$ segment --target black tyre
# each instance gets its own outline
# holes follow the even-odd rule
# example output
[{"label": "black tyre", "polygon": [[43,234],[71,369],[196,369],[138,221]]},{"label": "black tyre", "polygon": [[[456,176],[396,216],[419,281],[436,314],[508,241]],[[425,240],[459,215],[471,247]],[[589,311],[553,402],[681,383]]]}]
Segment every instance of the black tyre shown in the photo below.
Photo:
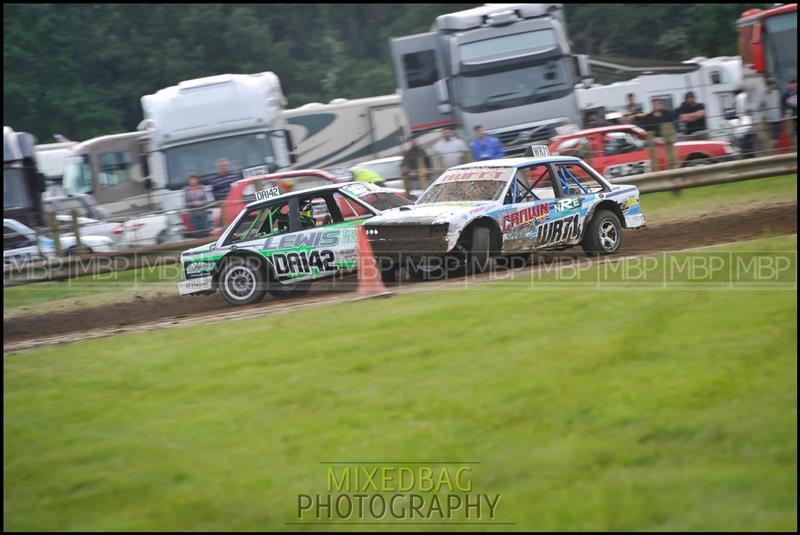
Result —
[{"label": "black tyre", "polygon": [[587,228],[581,245],[585,252],[590,255],[599,254],[611,254],[615,253],[620,249],[622,242],[622,226],[617,215],[610,210],[602,209],[594,214]]},{"label": "black tyre", "polygon": [[467,273],[477,274],[483,272],[489,267],[490,255],[491,233],[489,228],[482,226],[477,226],[472,228],[470,242],[470,246],[466,258],[467,264],[466,269]]},{"label": "black tyre", "polygon": [[218,280],[218,287],[225,300],[234,305],[248,305],[261,301],[266,293],[266,277],[264,267],[262,262],[254,258],[232,257],[225,264],[220,273]]},{"label": "black tyre", "polygon": [[278,299],[285,299],[295,297],[300,297],[308,293],[313,282],[302,282],[291,284],[285,284],[275,281],[270,284],[268,290],[272,296]]}]

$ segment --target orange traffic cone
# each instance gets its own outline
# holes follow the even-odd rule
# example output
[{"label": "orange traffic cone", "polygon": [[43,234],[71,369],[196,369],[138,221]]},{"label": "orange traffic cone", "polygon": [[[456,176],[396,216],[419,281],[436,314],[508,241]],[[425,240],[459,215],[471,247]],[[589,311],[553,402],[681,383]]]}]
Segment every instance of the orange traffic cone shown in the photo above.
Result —
[{"label": "orange traffic cone", "polygon": [[389,296],[394,294],[394,292],[388,291],[383,283],[380,271],[363,227],[359,225],[357,229],[358,235],[358,299]]}]

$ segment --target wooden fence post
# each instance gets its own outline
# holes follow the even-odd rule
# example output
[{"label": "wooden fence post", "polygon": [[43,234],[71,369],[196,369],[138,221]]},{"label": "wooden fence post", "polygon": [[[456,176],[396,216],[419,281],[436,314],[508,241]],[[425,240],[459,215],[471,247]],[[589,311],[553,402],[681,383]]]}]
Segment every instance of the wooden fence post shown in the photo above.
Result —
[{"label": "wooden fence post", "polygon": [[86,252],[81,240],[80,233],[80,227],[78,219],[78,213],[76,208],[71,210],[72,229],[75,236],[76,241],[75,248],[76,253],[81,254]]},{"label": "wooden fence post", "polygon": [[770,156],[773,152],[773,144],[772,140],[769,126],[768,122],[766,118],[762,118],[759,124],[759,129],[761,141],[760,146],[760,156]]},{"label": "wooden fence post", "polygon": [[48,212],[47,215],[48,225],[50,229],[51,233],[53,237],[55,253],[57,257],[62,257],[62,251],[60,239],[60,231],[56,216],[54,212]]},{"label": "wooden fence post", "polygon": [[661,132],[665,142],[667,169],[672,169],[676,168],[676,161],[674,145],[675,128],[671,122],[665,122],[660,125],[661,129]]},{"label": "wooden fence post", "polygon": [[655,172],[659,170],[658,166],[657,155],[655,145],[655,135],[653,131],[647,131],[646,136],[647,134],[646,142],[648,150],[650,160],[651,168],[651,172]]}]

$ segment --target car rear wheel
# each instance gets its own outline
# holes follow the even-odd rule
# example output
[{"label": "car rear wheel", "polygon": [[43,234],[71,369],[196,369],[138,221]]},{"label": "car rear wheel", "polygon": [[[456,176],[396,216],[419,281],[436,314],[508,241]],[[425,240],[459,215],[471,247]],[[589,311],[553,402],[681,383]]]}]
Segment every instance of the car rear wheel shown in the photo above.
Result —
[{"label": "car rear wheel", "polygon": [[248,305],[261,301],[266,293],[265,282],[265,273],[260,261],[252,258],[233,257],[227,261],[220,274],[218,286],[225,300],[234,305]]},{"label": "car rear wheel", "polygon": [[617,215],[609,210],[601,209],[592,218],[586,230],[582,243],[582,247],[586,253],[591,255],[598,254],[611,254],[615,253],[620,249],[622,242],[622,226]]}]

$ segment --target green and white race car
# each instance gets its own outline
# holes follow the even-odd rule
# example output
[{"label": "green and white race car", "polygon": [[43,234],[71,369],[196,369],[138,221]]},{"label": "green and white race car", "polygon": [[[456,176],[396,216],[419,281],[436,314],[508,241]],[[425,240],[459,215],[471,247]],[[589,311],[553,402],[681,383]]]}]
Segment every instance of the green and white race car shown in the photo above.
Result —
[{"label": "green and white race car", "polygon": [[214,243],[197,247],[183,252],[181,258],[185,280],[178,285],[180,295],[213,293],[218,289],[228,302],[235,305],[247,305],[260,301],[267,292],[278,298],[301,295],[308,291],[313,281],[356,269],[358,264],[357,227],[366,220],[388,209],[412,204],[401,190],[383,188],[367,183],[348,183],[325,186],[284,194],[275,188],[257,193],[257,201],[248,205]]}]

